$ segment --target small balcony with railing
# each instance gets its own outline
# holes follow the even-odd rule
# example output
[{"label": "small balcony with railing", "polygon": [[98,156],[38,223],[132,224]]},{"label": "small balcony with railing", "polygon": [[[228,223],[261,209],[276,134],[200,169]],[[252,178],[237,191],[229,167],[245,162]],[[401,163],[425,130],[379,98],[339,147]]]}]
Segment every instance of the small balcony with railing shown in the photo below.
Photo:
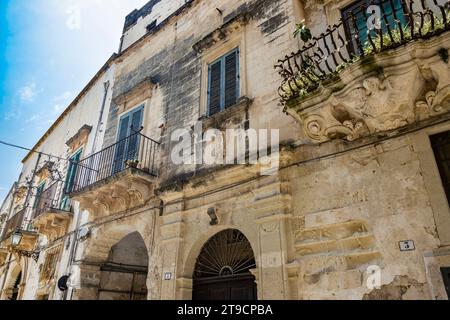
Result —
[{"label": "small balcony with railing", "polygon": [[313,142],[320,143],[336,139],[352,141],[364,136],[385,134],[425,120],[429,122],[445,115],[450,109],[450,70],[449,65],[450,31],[450,5],[448,1],[436,0],[378,0],[374,1],[360,1],[342,13],[339,22],[329,27],[319,35],[309,35],[304,31],[305,38],[309,38],[301,49],[279,60],[275,67],[281,76],[282,82],[279,88],[279,93],[285,111],[301,123],[305,133]]},{"label": "small balcony with railing", "polygon": [[144,205],[149,201],[153,194],[153,187],[158,174],[158,156],[160,143],[140,133],[136,132],[128,137],[78,162],[76,166],[76,172],[73,183],[69,191],[72,199],[80,203],[81,209],[90,211],[92,219],[115,213],[124,211]]},{"label": "small balcony with railing", "polygon": [[2,231],[0,239],[0,248],[10,250],[12,247],[12,236],[16,231],[20,231],[22,236],[20,243],[14,247],[15,250],[30,251],[34,250],[36,244],[39,237],[38,233],[33,230],[29,222],[26,218],[27,208],[25,207],[22,209],[17,211],[11,218],[7,220]]},{"label": "small balcony with railing", "polygon": [[60,238],[66,234],[73,215],[72,202],[65,190],[67,183],[64,181],[55,181],[44,191],[36,196],[35,204],[33,210],[32,219],[32,224],[40,234],[46,235],[50,242]]}]

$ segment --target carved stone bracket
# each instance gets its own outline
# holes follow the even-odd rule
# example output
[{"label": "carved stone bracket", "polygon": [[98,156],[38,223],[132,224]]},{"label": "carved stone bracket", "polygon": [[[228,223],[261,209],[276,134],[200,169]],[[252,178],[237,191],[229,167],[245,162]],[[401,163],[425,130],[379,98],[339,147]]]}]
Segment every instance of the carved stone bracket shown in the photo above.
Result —
[{"label": "carved stone bracket", "polygon": [[85,210],[90,212],[92,221],[115,213],[127,211],[147,204],[153,197],[153,190],[155,181],[155,177],[133,168],[130,168],[114,176],[92,186],[78,193],[72,195],[72,199],[80,203],[80,209]]},{"label": "carved stone bracket", "polygon": [[417,43],[413,43],[406,47],[365,59],[347,68],[340,76],[339,80],[319,88],[315,94],[289,103],[286,111],[297,119],[303,126],[305,134],[314,142],[319,143],[337,139],[352,141],[364,136],[386,133],[448,112],[450,108],[450,66],[440,59],[438,53],[438,47],[450,47],[450,36],[446,33],[442,38],[431,41],[426,45]]},{"label": "carved stone bracket", "polygon": [[37,229],[39,233],[45,235],[51,243],[65,235],[68,229],[70,222],[72,218],[72,213],[64,211],[53,209],[49,209],[48,212],[45,212],[33,220],[33,224]]}]

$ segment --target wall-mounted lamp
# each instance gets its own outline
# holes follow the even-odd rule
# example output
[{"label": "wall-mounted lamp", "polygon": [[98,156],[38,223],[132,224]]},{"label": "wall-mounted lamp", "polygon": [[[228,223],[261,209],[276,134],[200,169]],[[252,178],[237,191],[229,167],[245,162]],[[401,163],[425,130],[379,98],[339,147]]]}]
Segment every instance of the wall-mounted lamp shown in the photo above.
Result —
[{"label": "wall-mounted lamp", "polygon": [[13,248],[17,248],[20,244],[22,240],[23,236],[22,230],[18,229],[12,234],[11,239],[11,245]]},{"label": "wall-mounted lamp", "polygon": [[38,261],[40,255],[40,251],[31,251],[19,250],[17,249],[21,243],[23,238],[23,234],[22,230],[18,228],[12,235],[11,238],[11,245],[13,252],[17,253],[20,256],[31,258],[36,262]]},{"label": "wall-mounted lamp", "polygon": [[216,209],[212,207],[210,208],[209,208],[207,212],[211,220],[210,224],[211,226],[219,224],[218,223],[218,217],[216,213]]}]

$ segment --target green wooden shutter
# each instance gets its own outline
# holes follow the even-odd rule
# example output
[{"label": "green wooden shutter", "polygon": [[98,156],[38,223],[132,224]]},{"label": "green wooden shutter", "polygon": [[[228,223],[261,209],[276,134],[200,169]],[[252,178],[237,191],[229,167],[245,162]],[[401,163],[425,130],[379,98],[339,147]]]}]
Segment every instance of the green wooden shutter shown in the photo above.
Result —
[{"label": "green wooden shutter", "polygon": [[130,139],[127,146],[127,155],[126,160],[134,160],[138,158],[139,146],[140,141],[138,131],[139,133],[142,123],[143,113],[143,109],[142,107],[132,113],[131,116]]},{"label": "green wooden shutter", "polygon": [[127,136],[129,131],[130,118],[129,114],[121,119],[119,127],[118,142],[116,146],[116,148],[113,166],[113,174],[119,172],[123,170],[125,165],[124,162],[125,161],[126,143],[124,140]]},{"label": "green wooden shutter", "polygon": [[221,82],[222,76],[222,60],[220,60],[209,66],[209,79],[208,102],[208,107],[209,115],[211,116],[221,111],[221,100],[222,102],[221,94],[222,80]]},{"label": "green wooden shutter", "polygon": [[225,98],[224,104],[225,108],[229,108],[237,103],[239,92],[239,81],[238,62],[238,58],[239,52],[236,50],[226,56],[224,60],[225,68],[225,86],[224,91],[225,89],[224,100]]}]

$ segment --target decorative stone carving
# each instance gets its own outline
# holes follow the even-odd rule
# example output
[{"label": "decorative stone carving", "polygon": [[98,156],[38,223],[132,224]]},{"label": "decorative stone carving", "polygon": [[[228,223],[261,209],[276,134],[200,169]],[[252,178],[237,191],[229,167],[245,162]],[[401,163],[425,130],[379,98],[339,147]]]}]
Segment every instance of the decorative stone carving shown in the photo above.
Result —
[{"label": "decorative stone carving", "polygon": [[41,214],[33,220],[33,225],[38,231],[38,233],[45,235],[48,239],[50,243],[60,238],[65,235],[68,229],[70,222],[72,218],[72,213],[55,209],[50,209],[50,207],[47,211]]},{"label": "decorative stone carving", "polygon": [[72,199],[80,203],[80,209],[88,211],[91,215],[91,221],[116,213],[124,212],[147,204],[153,197],[153,190],[155,181],[155,177],[134,168],[129,168],[124,171],[114,176],[104,180],[100,183],[95,184],[77,193],[71,195]]},{"label": "decorative stone carving", "polygon": [[66,144],[69,148],[69,152],[72,153],[74,152],[82,146],[86,144],[89,137],[90,133],[92,130],[92,126],[85,125],[81,128],[80,128],[76,134],[66,142]]},{"label": "decorative stone carving", "polygon": [[[305,133],[310,139],[317,143],[338,139],[353,141],[361,137],[377,134],[386,134],[417,122],[441,115],[449,111],[450,107],[450,66],[442,61],[434,47],[443,46],[439,41],[431,42],[426,46],[413,43],[400,50],[394,50],[363,60],[348,67],[340,76],[339,80],[327,85],[320,87],[316,93],[296,101],[291,101],[285,110],[302,123]],[[446,46],[450,46],[450,37],[440,39]]]},{"label": "decorative stone carving", "polygon": [[118,112],[121,113],[125,112],[131,108],[144,101],[151,98],[153,89],[156,84],[158,80],[151,77],[147,77],[142,81],[132,88],[121,94],[113,98],[113,101],[119,108]]}]

